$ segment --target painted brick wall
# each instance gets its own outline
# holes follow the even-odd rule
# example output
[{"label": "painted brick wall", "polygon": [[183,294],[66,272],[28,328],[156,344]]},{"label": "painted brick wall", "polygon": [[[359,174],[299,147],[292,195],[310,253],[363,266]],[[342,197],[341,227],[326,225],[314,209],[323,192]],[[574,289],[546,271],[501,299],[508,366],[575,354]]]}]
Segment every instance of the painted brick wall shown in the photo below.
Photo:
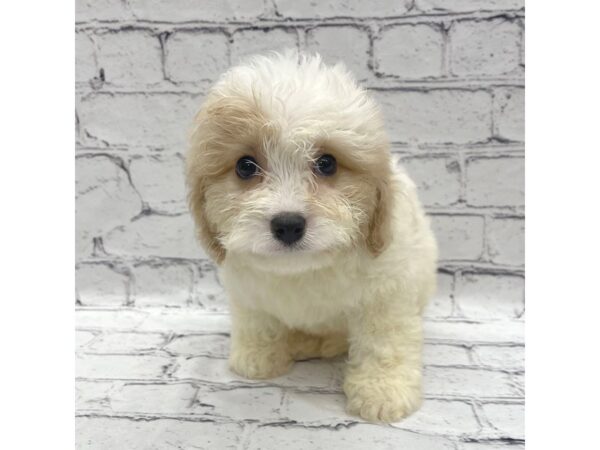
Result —
[{"label": "painted brick wall", "polygon": [[427,313],[432,318],[486,319],[493,317],[518,318],[523,313],[524,155],[524,13],[522,0],[374,0],[315,1],[307,0],[77,0],[76,51],[77,303],[83,307],[166,306],[224,312],[226,307],[214,269],[194,240],[193,226],[186,208],[182,163],[188,127],[207,90],[218,74],[250,53],[289,47],[320,52],[329,61],[343,60],[383,106],[394,148],[419,186],[422,200],[430,213],[441,248],[440,292]]}]

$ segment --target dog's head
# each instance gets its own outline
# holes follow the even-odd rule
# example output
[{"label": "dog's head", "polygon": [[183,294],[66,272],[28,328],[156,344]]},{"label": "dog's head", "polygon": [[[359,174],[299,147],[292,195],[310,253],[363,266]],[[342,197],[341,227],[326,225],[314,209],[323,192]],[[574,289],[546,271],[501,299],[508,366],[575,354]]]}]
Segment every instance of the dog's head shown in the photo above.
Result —
[{"label": "dog's head", "polygon": [[196,120],[187,161],[187,178],[191,211],[197,224],[201,241],[210,255],[219,263],[227,256],[249,259],[253,264],[266,270],[291,273],[321,267],[341,253],[361,247],[376,256],[383,250],[390,238],[390,181],[391,171],[389,145],[378,108],[363,89],[359,88],[343,66],[326,67],[318,56],[311,57],[289,54],[256,58],[227,72],[211,90]]}]

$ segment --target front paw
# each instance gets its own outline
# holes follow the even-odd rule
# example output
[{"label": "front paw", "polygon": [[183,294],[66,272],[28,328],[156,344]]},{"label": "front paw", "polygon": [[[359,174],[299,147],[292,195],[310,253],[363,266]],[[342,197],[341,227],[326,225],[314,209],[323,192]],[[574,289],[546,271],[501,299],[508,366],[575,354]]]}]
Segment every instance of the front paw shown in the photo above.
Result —
[{"label": "front paw", "polygon": [[229,359],[229,365],[232,370],[239,375],[251,379],[265,379],[277,377],[288,372],[292,365],[292,359],[288,353],[283,349],[278,347],[266,349],[262,348],[260,349],[249,347],[239,347],[232,350]]},{"label": "front paw", "polygon": [[366,376],[348,376],[344,383],[344,391],[347,397],[347,409],[349,413],[358,415],[364,419],[373,422],[394,422],[406,417],[418,409],[421,403],[421,392],[420,381],[410,380],[401,376],[383,376],[381,374],[373,378]]}]

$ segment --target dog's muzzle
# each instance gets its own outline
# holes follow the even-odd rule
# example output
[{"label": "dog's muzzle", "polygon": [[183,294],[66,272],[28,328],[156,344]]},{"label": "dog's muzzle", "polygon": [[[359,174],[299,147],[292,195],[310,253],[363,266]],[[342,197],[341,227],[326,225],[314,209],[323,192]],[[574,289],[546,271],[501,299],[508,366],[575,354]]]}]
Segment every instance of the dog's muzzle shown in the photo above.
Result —
[{"label": "dog's muzzle", "polygon": [[288,246],[290,246],[301,239],[304,235],[306,223],[305,219],[301,214],[286,212],[278,214],[272,218],[270,226],[273,236],[279,241]]}]

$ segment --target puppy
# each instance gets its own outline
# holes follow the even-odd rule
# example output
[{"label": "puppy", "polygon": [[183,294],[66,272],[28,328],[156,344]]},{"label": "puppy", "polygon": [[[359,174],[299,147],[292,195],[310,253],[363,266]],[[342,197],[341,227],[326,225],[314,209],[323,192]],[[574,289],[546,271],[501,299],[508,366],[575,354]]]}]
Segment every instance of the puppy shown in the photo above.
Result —
[{"label": "puppy", "polygon": [[414,183],[394,164],[379,108],[342,65],[327,67],[318,56],[289,54],[257,57],[225,73],[211,90],[195,120],[186,166],[190,208],[203,246],[220,267],[220,274],[229,298],[232,316],[230,368],[241,376],[254,379],[274,378],[289,371],[294,361],[349,353],[344,384],[348,411],[371,421],[395,421],[413,412],[420,405],[422,376],[422,311],[434,291],[437,251],[430,225],[417,198]]}]

